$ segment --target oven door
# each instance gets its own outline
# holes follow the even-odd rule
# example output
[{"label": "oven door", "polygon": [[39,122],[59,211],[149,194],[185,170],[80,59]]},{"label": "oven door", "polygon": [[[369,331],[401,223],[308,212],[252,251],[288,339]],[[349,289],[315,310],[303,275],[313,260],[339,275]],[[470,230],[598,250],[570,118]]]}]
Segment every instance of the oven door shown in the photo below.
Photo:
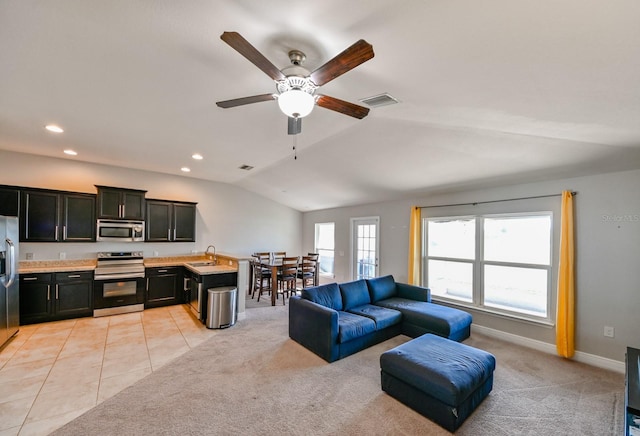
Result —
[{"label": "oven door", "polygon": [[94,309],[100,309],[139,304],[144,304],[144,278],[115,278],[111,279],[105,279],[95,280],[94,285]]}]

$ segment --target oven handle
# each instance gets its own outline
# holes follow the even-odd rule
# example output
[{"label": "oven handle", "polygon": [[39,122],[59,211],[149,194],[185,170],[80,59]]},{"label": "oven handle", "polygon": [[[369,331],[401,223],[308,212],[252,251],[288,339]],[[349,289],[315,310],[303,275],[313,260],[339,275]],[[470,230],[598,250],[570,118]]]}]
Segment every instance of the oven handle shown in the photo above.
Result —
[{"label": "oven handle", "polygon": [[94,280],[102,280],[107,281],[105,280],[120,279],[126,279],[145,278],[145,272],[141,272],[139,273],[121,273],[109,274],[105,275],[95,274]]}]

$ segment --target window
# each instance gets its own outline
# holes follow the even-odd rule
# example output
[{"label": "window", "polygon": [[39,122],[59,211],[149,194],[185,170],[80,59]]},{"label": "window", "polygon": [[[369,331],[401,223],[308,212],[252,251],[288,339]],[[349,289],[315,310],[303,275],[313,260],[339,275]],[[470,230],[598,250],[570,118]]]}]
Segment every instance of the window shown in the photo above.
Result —
[{"label": "window", "polygon": [[315,223],[315,253],[319,253],[319,274],[323,276],[334,276],[334,231],[335,225],[332,221],[331,223]]},{"label": "window", "polygon": [[549,319],[549,305],[551,286],[552,212],[464,217],[425,218],[423,223],[425,230],[426,282],[433,296],[463,304],[533,319]]}]

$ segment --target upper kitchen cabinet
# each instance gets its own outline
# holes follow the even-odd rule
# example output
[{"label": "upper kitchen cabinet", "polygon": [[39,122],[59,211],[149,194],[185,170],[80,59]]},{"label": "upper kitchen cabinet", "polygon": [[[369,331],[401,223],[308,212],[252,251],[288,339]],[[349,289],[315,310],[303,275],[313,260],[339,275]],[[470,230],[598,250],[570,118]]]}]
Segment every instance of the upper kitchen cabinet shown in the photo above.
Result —
[{"label": "upper kitchen cabinet", "polygon": [[145,214],[145,197],[146,191],[111,187],[101,186],[95,185],[98,191],[97,198],[97,212],[98,218],[125,219],[144,220]]},{"label": "upper kitchen cabinet", "polygon": [[146,242],[195,242],[196,214],[196,203],[148,199],[146,202],[147,213],[146,228]]},{"label": "upper kitchen cabinet", "polygon": [[92,194],[72,193],[44,190],[23,190],[21,197],[20,224],[20,241],[27,242],[90,242],[95,241],[95,200],[96,196]]},{"label": "upper kitchen cabinet", "polygon": [[20,190],[18,187],[6,186],[0,186],[0,216],[18,216],[19,212],[19,206]]}]

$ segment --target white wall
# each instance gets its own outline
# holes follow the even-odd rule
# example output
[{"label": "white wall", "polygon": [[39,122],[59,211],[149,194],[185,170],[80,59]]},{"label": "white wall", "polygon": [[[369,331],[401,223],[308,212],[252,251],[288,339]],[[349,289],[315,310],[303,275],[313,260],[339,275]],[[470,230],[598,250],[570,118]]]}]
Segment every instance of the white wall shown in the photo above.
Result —
[{"label": "white wall", "polygon": [[35,254],[35,260],[58,259],[60,252],[66,252],[66,259],[94,258],[98,251],[141,250],[150,258],[156,250],[159,256],[188,254],[194,251],[203,252],[209,244],[215,245],[218,252],[247,256],[256,251],[285,251],[299,254],[301,245],[301,213],[248,191],[228,184],[211,182],[185,177],[79,162],[74,160],[43,157],[4,151],[0,151],[0,160],[3,170],[0,174],[0,184],[91,193],[97,193],[95,185],[102,185],[147,190],[147,198],[154,198],[197,202],[196,243],[133,243],[129,244],[97,243],[21,243],[20,258],[24,261],[27,251]]},{"label": "white wall", "polygon": [[[474,202],[559,193],[565,189],[579,192],[575,198],[576,230],[576,350],[582,352],[622,362],[627,346],[640,347],[640,196],[637,191],[640,181],[640,170],[594,176],[501,187],[497,188],[436,195],[405,200],[304,213],[303,219],[303,251],[312,251],[314,247],[314,222],[335,222],[336,250],[335,281],[351,281],[349,261],[350,255],[349,226],[351,217],[380,216],[380,275],[393,274],[397,281],[407,281],[408,234],[409,214],[411,205],[432,205]],[[531,324],[471,310],[476,324],[551,344],[555,342],[555,329]],[[603,334],[605,325],[615,327],[615,338],[606,338]]]}]

